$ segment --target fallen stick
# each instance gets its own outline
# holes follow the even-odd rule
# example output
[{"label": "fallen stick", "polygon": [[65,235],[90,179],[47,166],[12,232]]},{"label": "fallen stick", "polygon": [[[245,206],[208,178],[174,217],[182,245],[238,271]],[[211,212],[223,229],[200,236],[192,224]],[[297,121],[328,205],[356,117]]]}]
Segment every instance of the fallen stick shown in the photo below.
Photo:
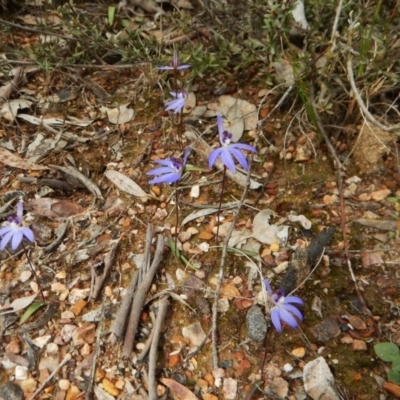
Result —
[{"label": "fallen stick", "polygon": [[156,373],[158,346],[160,336],[164,323],[166,314],[169,306],[169,302],[168,297],[165,297],[159,301],[159,308],[157,314],[156,322],[153,329],[152,334],[153,337],[151,345],[149,357],[148,376],[149,396],[149,400],[158,400],[157,390]]},{"label": "fallen stick", "polygon": [[[122,349],[122,356],[129,358],[132,352],[136,333],[139,322],[142,309],[147,295],[162,258],[164,243],[163,236],[158,234],[155,254],[152,262],[150,266],[150,260],[144,263],[140,271],[139,281],[137,286],[137,290],[133,299],[131,307],[131,311]],[[151,225],[149,225],[148,232],[152,229]],[[148,237],[153,236],[148,234]]]}]

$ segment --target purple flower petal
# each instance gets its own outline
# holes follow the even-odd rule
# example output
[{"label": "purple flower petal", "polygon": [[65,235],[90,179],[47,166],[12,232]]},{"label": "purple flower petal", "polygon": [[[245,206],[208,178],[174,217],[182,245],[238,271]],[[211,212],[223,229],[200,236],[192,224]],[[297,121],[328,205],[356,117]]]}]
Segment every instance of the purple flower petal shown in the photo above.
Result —
[{"label": "purple flower petal", "polygon": [[20,245],[23,238],[23,233],[20,231],[22,230],[16,230],[13,235],[12,238],[12,242],[11,244],[12,250],[16,250],[19,245]]},{"label": "purple flower petal", "polygon": [[183,160],[173,157],[167,160],[156,160],[157,163],[164,166],[155,168],[146,173],[150,176],[157,175],[161,175],[149,181],[150,184],[165,183],[171,184],[179,180],[185,167],[190,150],[187,146],[184,152]]},{"label": "purple flower petal", "polygon": [[155,68],[161,71],[166,70],[173,70],[174,68],[170,66],[162,66],[161,67],[157,67]]},{"label": "purple flower petal", "polygon": [[283,307],[279,307],[279,317],[288,325],[293,328],[297,328],[298,327],[298,323],[291,313],[288,311]]},{"label": "purple flower petal", "polygon": [[13,236],[14,235],[14,231],[12,230],[8,232],[2,237],[2,238],[0,246],[0,250],[4,250],[10,240]]},{"label": "purple flower petal", "polygon": [[272,295],[272,289],[268,280],[269,279],[263,279],[262,282],[266,290],[271,297]]},{"label": "purple flower petal", "polygon": [[222,152],[222,148],[221,147],[212,151],[209,156],[208,160],[209,168],[211,169],[215,163],[217,158],[219,157],[221,152]]},{"label": "purple flower petal", "polygon": [[248,170],[249,166],[247,162],[246,158],[242,152],[234,147],[234,145],[232,145],[232,149],[230,150],[232,154],[243,168],[243,169]]},{"label": "purple flower petal", "polygon": [[293,303],[297,304],[304,305],[304,303],[302,299],[296,296],[288,296],[286,297],[285,298],[285,303]]},{"label": "purple flower petal", "polygon": [[250,145],[242,143],[236,143],[232,144],[232,146],[238,149],[245,150],[256,153],[257,152],[256,148]]},{"label": "purple flower petal", "polygon": [[224,129],[223,120],[221,114],[217,114],[217,123],[220,141],[221,145],[221,149],[217,154],[215,149],[209,156],[209,164],[210,168],[213,166],[217,158],[220,157],[222,162],[232,173],[236,173],[235,158],[246,171],[249,167],[245,156],[242,152],[242,150],[248,150],[246,151],[256,152],[256,149],[252,146],[246,144],[238,143],[231,143],[232,134]]},{"label": "purple flower petal", "polygon": [[219,135],[221,144],[223,145],[223,134],[224,130],[223,121],[221,114],[217,114],[217,123]]},{"label": "purple flower petal", "polygon": [[20,200],[17,205],[17,216],[19,220],[18,224],[22,221],[23,215],[23,202]]},{"label": "purple flower petal", "polygon": [[275,306],[271,311],[271,320],[277,332],[280,333],[282,332],[282,326],[280,320],[280,318],[281,320],[279,311]]},{"label": "purple flower petal", "polygon": [[149,171],[145,174],[150,176],[154,175],[158,175],[170,173],[175,173],[176,171],[174,168],[170,167],[160,167]]},{"label": "purple flower petal", "polygon": [[32,230],[31,229],[27,227],[23,227],[22,229],[21,227],[21,232],[22,232],[26,239],[33,243],[34,241],[34,234]]},{"label": "purple flower petal", "polygon": [[170,184],[175,182],[179,180],[182,174],[174,172],[176,173],[172,173],[165,174],[149,181],[149,184],[166,183]]},{"label": "purple flower petal", "polygon": [[13,231],[13,227],[9,225],[7,226],[6,226],[0,229],[0,236],[2,236],[6,234],[11,231]]},{"label": "purple flower petal", "polygon": [[226,167],[233,173],[237,172],[236,171],[235,165],[231,153],[228,148],[224,147],[223,146],[221,153],[221,160]]},{"label": "purple flower petal", "polygon": [[299,309],[294,306],[293,306],[289,304],[285,304],[285,305],[281,307],[283,307],[288,311],[293,314],[301,321],[303,320],[303,316]]}]

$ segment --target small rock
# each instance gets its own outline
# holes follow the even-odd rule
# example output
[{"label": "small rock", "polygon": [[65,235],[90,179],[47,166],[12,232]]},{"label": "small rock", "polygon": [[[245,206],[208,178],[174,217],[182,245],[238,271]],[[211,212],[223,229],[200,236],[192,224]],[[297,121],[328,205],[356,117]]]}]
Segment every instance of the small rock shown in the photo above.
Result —
[{"label": "small rock", "polygon": [[190,197],[193,198],[198,198],[200,194],[200,187],[199,185],[195,185],[193,186],[192,187],[190,193]]},{"label": "small rock", "polygon": [[111,381],[106,378],[105,377],[102,381],[103,387],[104,390],[113,396],[115,396],[115,397],[119,395],[119,391]]},{"label": "small rock", "polygon": [[293,371],[293,367],[290,363],[286,363],[283,367],[284,372],[289,373]]},{"label": "small rock", "polygon": [[282,372],[280,368],[273,363],[271,362],[266,366],[265,371],[265,375],[269,378],[267,379],[272,380],[273,378],[280,377],[282,374]]},{"label": "small rock", "polygon": [[20,347],[18,343],[16,341],[12,340],[9,344],[8,343],[5,349],[5,352],[8,353],[18,354],[20,351]]},{"label": "small rock", "polygon": [[365,330],[367,329],[367,325],[366,324],[360,317],[351,315],[351,316],[348,317],[349,323],[351,324],[354,329],[361,330]]},{"label": "small rock", "polygon": [[160,196],[161,192],[161,188],[158,186],[153,186],[152,185],[151,190],[156,196]]},{"label": "small rock", "polygon": [[73,332],[74,332],[77,327],[75,326],[77,325],[66,324],[61,330],[60,335],[61,333],[61,337],[64,343],[68,343],[71,340]]},{"label": "small rock", "polygon": [[275,243],[272,243],[270,246],[271,253],[272,252],[278,252],[280,247],[279,248],[279,244]]},{"label": "small rock", "polygon": [[382,189],[384,190],[379,190],[371,193],[371,198],[375,201],[380,201],[388,197],[391,192],[389,189]]},{"label": "small rock", "polygon": [[311,159],[312,155],[312,147],[309,141],[307,141],[307,142],[303,144],[299,144],[296,149],[295,162],[299,163],[301,162],[305,162]]},{"label": "small rock", "polygon": [[257,306],[252,306],[248,311],[246,316],[247,334],[250,339],[257,342],[260,342],[264,340],[267,333],[267,325],[264,314],[261,309]]},{"label": "small rock", "polygon": [[323,203],[327,205],[330,204],[337,203],[339,199],[337,195],[335,194],[331,195],[325,195],[323,198]]},{"label": "small rock", "polygon": [[20,386],[16,384],[10,382],[0,386],[0,400],[23,400],[24,398],[24,393]]},{"label": "small rock", "polygon": [[34,344],[40,348],[44,348],[52,338],[52,336],[50,335],[43,335],[45,336],[40,336],[32,340]]},{"label": "small rock", "polygon": [[205,231],[202,231],[199,235],[199,239],[204,240],[209,240],[213,238],[213,234],[209,232]]},{"label": "small rock", "polygon": [[223,313],[227,312],[229,309],[229,300],[225,298],[220,298],[218,301],[217,306],[218,312]]},{"label": "small rock", "polygon": [[60,390],[67,391],[69,389],[71,385],[69,380],[67,379],[60,379],[58,383],[58,385],[60,389]]},{"label": "small rock", "polygon": [[184,231],[186,232],[179,232],[178,237],[180,242],[183,243],[187,242],[191,237],[193,235],[188,231]]},{"label": "small rock", "polygon": [[369,201],[371,198],[371,194],[365,193],[363,193],[359,195],[358,198],[359,201]]},{"label": "small rock", "polygon": [[266,390],[270,396],[275,398],[286,399],[288,395],[289,389],[289,384],[287,381],[280,377],[274,377],[269,383],[266,389]]},{"label": "small rock", "polygon": [[72,339],[75,346],[77,346],[82,345],[86,343],[93,344],[95,341],[96,325],[93,323],[84,323],[82,326],[78,327],[73,331],[72,335]]},{"label": "small rock", "polygon": [[291,353],[294,357],[299,358],[303,358],[305,356],[306,352],[304,347],[301,347],[293,349]]},{"label": "small rock", "polygon": [[344,344],[351,344],[353,343],[353,339],[352,337],[348,335],[344,335],[340,340],[341,343]]},{"label": "small rock", "polygon": [[57,293],[62,293],[68,290],[68,288],[63,284],[59,282],[57,282],[52,284],[51,285],[51,291]]},{"label": "small rock", "polygon": [[329,318],[311,328],[311,332],[316,338],[320,342],[325,343],[332,339],[336,337],[341,333],[339,325],[335,318]]},{"label": "small rock", "polygon": [[[23,392],[26,393],[32,393],[36,390],[37,386],[37,382],[36,380],[32,378],[27,378],[29,379],[26,379],[21,382],[20,381],[20,386]],[[8,398],[7,400],[9,400]]]},{"label": "small rock", "polygon": [[80,391],[78,387],[74,385],[73,385],[68,389],[67,394],[65,400],[77,400],[79,395],[80,395]]},{"label": "small rock", "polygon": [[385,382],[383,385],[383,389],[384,389],[397,398],[400,398],[400,386],[395,384],[391,382]]},{"label": "small rock", "polygon": [[207,335],[205,333],[199,321],[195,323],[186,327],[183,327],[182,330],[183,337],[189,339],[192,345],[196,346],[200,346],[204,341],[205,340]]},{"label": "small rock", "polygon": [[314,400],[325,399],[334,400],[338,400],[340,399],[335,386],[335,380],[326,361],[323,357],[318,357],[318,358],[308,363],[304,366],[303,373],[304,387],[307,394]]},{"label": "small rock", "polygon": [[203,392],[207,391],[208,387],[209,386],[207,381],[203,379],[201,379],[201,378],[197,380],[196,385],[196,386],[200,388],[202,392]]},{"label": "small rock", "polygon": [[28,379],[28,368],[24,366],[19,366],[18,364],[15,368],[15,372],[14,372],[16,381],[17,380],[23,380]]},{"label": "small rock", "polygon": [[90,292],[90,288],[84,289],[73,288],[69,294],[68,299],[71,304],[74,304],[78,302],[79,300],[84,299],[88,297]]},{"label": "small rock", "polygon": [[224,395],[224,399],[227,400],[235,400],[237,395],[237,389],[238,385],[237,380],[236,380],[232,378],[225,378],[223,381],[223,386],[222,390]]},{"label": "small rock", "polygon": [[366,351],[367,349],[367,345],[364,341],[355,339],[352,344],[352,349],[355,351]]},{"label": "small rock", "polygon": [[169,368],[173,368],[177,366],[180,363],[181,359],[181,358],[180,354],[172,354],[174,355],[170,355],[168,359],[168,366]]}]

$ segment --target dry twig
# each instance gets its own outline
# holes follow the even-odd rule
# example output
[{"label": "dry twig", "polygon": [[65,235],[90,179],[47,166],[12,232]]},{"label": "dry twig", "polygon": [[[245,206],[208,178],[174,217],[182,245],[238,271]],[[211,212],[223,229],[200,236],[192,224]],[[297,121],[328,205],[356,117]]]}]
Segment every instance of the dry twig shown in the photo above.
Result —
[{"label": "dry twig", "polygon": [[155,325],[152,331],[152,337],[153,337],[150,350],[149,359],[148,376],[149,396],[149,400],[158,400],[157,392],[156,371],[157,356],[158,352],[157,351],[159,340],[160,335],[165,319],[166,314],[169,306],[169,302],[168,297],[165,297],[159,301],[159,306]]},{"label": "dry twig", "polygon": [[[132,302],[131,311],[124,341],[122,351],[123,357],[130,357],[133,349],[134,341],[142,309],[148,292],[162,258],[164,243],[163,236],[158,234],[156,248],[153,260],[150,266],[150,260],[145,261],[140,271],[139,281],[137,286],[137,290]],[[147,238],[152,237],[153,228],[149,223],[147,234]]]}]

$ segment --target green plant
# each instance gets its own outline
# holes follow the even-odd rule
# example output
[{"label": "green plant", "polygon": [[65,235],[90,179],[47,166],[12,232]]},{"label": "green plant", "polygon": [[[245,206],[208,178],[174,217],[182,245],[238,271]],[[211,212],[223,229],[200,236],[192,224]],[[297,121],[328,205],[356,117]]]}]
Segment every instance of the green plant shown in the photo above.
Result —
[{"label": "green plant", "polygon": [[400,350],[398,346],[392,342],[384,342],[373,345],[375,352],[380,359],[386,362],[392,362],[392,369],[388,373],[388,379],[396,384],[400,384]]}]

